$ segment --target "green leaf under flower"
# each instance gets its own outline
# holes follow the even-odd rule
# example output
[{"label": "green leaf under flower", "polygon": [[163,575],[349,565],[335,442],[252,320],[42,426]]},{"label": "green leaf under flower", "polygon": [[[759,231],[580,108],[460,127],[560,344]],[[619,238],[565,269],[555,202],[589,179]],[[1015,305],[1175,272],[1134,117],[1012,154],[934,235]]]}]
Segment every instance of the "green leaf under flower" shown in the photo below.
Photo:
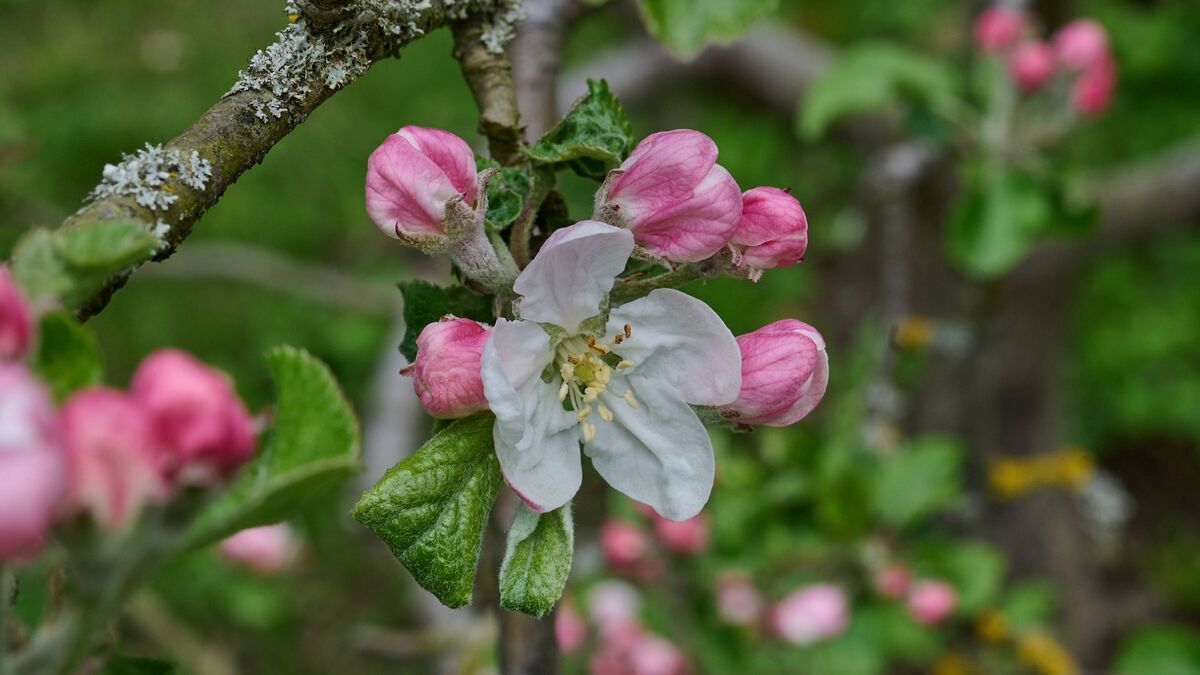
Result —
[{"label": "green leaf under flower", "polygon": [[570,503],[554,511],[540,515],[521,503],[508,536],[506,551],[500,573],[500,603],[503,608],[541,618],[549,613],[563,593],[571,567],[574,548],[574,530]]}]

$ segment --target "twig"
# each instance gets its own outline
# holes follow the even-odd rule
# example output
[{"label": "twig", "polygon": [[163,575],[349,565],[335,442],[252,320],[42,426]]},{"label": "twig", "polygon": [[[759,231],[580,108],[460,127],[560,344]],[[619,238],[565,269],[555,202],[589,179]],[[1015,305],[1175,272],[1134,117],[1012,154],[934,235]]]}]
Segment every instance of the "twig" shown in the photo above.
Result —
[{"label": "twig", "polygon": [[451,25],[455,43],[454,56],[458,61],[480,111],[479,132],[488,139],[490,152],[493,159],[505,166],[516,164],[523,159],[522,150],[524,143],[513,80],[512,64],[502,51],[493,51],[484,41],[484,35],[495,19],[482,14],[477,14],[465,20]]}]

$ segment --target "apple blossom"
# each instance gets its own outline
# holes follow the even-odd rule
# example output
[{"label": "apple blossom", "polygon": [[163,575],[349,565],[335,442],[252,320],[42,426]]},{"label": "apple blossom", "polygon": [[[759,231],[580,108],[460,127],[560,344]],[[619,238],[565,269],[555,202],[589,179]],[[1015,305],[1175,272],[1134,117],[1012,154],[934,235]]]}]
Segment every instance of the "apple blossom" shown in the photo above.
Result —
[{"label": "apple blossom", "polygon": [[911,575],[908,569],[901,565],[892,564],[882,568],[874,574],[873,585],[879,594],[890,599],[900,599],[906,595],[911,581]]},{"label": "apple blossom", "polygon": [[45,386],[21,365],[0,363],[0,562],[32,556],[41,547],[66,488],[65,468],[57,434],[55,413]]},{"label": "apple blossom", "polygon": [[555,637],[558,648],[565,654],[571,654],[577,651],[585,642],[587,635],[587,626],[584,619],[570,602],[562,602],[555,611],[554,624]]},{"label": "apple blossom", "polygon": [[473,152],[464,140],[444,130],[412,126],[405,126],[387,138],[369,157],[366,182],[366,205],[369,216],[383,232],[389,236],[408,242],[433,242],[446,240],[447,219],[474,220],[473,208],[477,192],[476,164]]},{"label": "apple blossom", "polygon": [[974,36],[976,45],[982,52],[993,53],[1003,51],[1014,45],[1021,35],[1025,27],[1025,14],[1018,9],[1001,5],[997,5],[989,8],[980,13],[974,24]]},{"label": "apple blossom", "polygon": [[161,460],[166,475],[184,482],[206,484],[233,474],[253,455],[256,444],[249,413],[232,388],[232,383],[225,374],[209,367],[185,352],[173,349],[165,349],[154,352],[144,359],[132,377],[130,391],[133,400],[148,413],[153,432],[162,451]]},{"label": "apple blossom", "polygon": [[736,182],[725,168],[716,163],[717,148],[712,139],[698,131],[679,129],[652,134],[641,141],[619,168],[611,172],[596,195],[596,219],[628,228],[634,235],[636,242],[651,254],[674,262],[695,262],[710,257],[728,244],[738,224],[742,206],[740,192]]},{"label": "apple blossom", "polygon": [[628,569],[633,567],[643,560],[649,550],[649,540],[644,530],[636,525],[621,520],[608,520],[602,524],[599,533],[599,540],[601,551],[607,563],[615,569]]},{"label": "apple blossom", "polygon": [[488,409],[480,371],[481,354],[491,329],[473,320],[446,315],[438,322],[427,325],[417,338],[417,352],[413,363],[401,372],[412,375],[414,389],[426,411],[434,417],[444,419],[459,418]]},{"label": "apple blossom", "polygon": [[1032,41],[1020,45],[1012,54],[1009,59],[1009,69],[1014,82],[1021,88],[1027,91],[1031,91],[1039,88],[1045,84],[1053,74],[1055,67],[1055,59],[1053,51],[1046,43],[1039,41]]},{"label": "apple blossom", "polygon": [[660,636],[648,634],[644,634],[641,639],[634,641],[628,650],[629,675],[686,675],[691,672],[690,664],[687,658],[675,644]]},{"label": "apple blossom", "polygon": [[218,552],[226,559],[243,565],[259,573],[268,574],[284,569],[295,559],[298,551],[298,542],[290,527],[286,522],[242,530],[223,540],[218,546]]},{"label": "apple blossom", "polygon": [[1071,85],[1070,98],[1072,106],[1078,115],[1085,117],[1092,117],[1102,112],[1110,105],[1116,85],[1116,66],[1110,59],[1103,59],[1084,70]]},{"label": "apple blossom", "polygon": [[129,526],[146,502],[163,502],[169,494],[169,486],[161,471],[153,422],[146,410],[125,393],[110,388],[96,387],[75,392],[64,403],[61,414],[68,469],[67,511],[71,512],[86,511],[107,531],[119,530]]},{"label": "apple blossom", "polygon": [[742,385],[736,401],[720,410],[729,420],[748,425],[783,426],[793,424],[808,415],[822,399],[828,382],[828,359],[823,338],[813,327],[797,320],[787,319],[771,323],[755,331],[736,337],[742,358]]},{"label": "apple blossom", "polygon": [[811,644],[840,634],[847,626],[849,619],[848,601],[842,589],[836,585],[821,583],[802,587],[781,600],[772,610],[769,619],[770,626],[774,633],[788,642],[800,645]]},{"label": "apple blossom", "polygon": [[763,598],[746,575],[736,572],[727,572],[718,577],[716,584],[715,597],[718,615],[724,622],[733,625],[749,625],[757,620],[763,610]]},{"label": "apple blossom", "polygon": [[1061,27],[1053,37],[1054,48],[1059,60],[1069,68],[1080,71],[1085,70],[1109,58],[1109,49],[1107,33],[1102,25],[1091,19],[1077,19]]},{"label": "apple blossom", "polygon": [[661,543],[668,549],[679,553],[696,554],[701,552],[706,548],[708,541],[707,521],[702,514],[683,521],[674,521],[656,516],[654,520],[655,531]]},{"label": "apple blossom", "polygon": [[32,322],[29,309],[23,295],[13,279],[7,266],[0,266],[0,361],[11,361],[19,359],[23,356],[28,346],[32,330]]},{"label": "apple blossom", "polygon": [[742,194],[742,214],[731,241],[741,254],[740,264],[753,269],[766,269],[790,266],[802,260],[807,246],[808,232],[807,218],[799,202],[787,191],[772,187],[756,187]]},{"label": "apple blossom", "polygon": [[641,601],[638,591],[626,581],[610,580],[601,581],[593,587],[589,596],[589,615],[602,633],[611,632],[623,626],[638,624]]},{"label": "apple blossom", "polygon": [[629,231],[590,220],[555,231],[515,282],[520,320],[498,320],[483,350],[482,369],[485,395],[496,418],[493,434],[498,458],[507,483],[538,513],[558,508],[574,497],[582,481],[580,443],[601,476],[616,489],[672,520],[685,520],[699,513],[711,492],[715,471],[711,440],[691,405],[721,406],[734,402],[741,384],[741,366],[737,343],[719,317],[707,305],[675,289],[661,289],[603,314],[607,296],[632,251],[635,239]]},{"label": "apple blossom", "polygon": [[918,622],[928,625],[939,623],[953,611],[957,603],[957,594],[954,588],[944,581],[938,580],[922,580],[914,584],[908,593],[907,606],[910,613]]}]

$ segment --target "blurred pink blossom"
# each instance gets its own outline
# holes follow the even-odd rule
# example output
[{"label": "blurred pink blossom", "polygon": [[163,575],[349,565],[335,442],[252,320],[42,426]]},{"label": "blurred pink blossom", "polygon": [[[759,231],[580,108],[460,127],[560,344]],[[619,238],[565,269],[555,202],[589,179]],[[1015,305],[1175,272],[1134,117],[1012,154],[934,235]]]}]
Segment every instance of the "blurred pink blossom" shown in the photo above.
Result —
[{"label": "blurred pink blossom", "polygon": [[1003,51],[1013,46],[1020,37],[1025,28],[1025,16],[1023,12],[1017,9],[1002,5],[996,5],[989,8],[980,13],[974,25],[974,36],[976,45],[979,50],[988,53],[994,53]]},{"label": "blurred pink blossom", "polygon": [[0,265],[0,361],[13,361],[23,357],[30,342],[32,330],[32,319],[29,308],[23,295],[13,279],[7,266]]},{"label": "blurred pink blossom", "polygon": [[491,329],[473,320],[446,315],[440,321],[426,325],[416,340],[418,349],[413,363],[401,372],[412,376],[414,389],[426,411],[435,418],[446,419],[464,417],[489,408],[485,397],[481,372],[481,355]]},{"label": "blurred pink blossom", "polygon": [[763,608],[763,599],[748,577],[738,572],[730,572],[721,575],[717,580],[715,593],[718,615],[724,621],[732,625],[749,625],[758,620]]},{"label": "blurred pink blossom", "polygon": [[299,543],[290,526],[285,523],[274,524],[242,530],[223,540],[218,546],[218,551],[225,559],[245,566],[261,574],[270,574],[284,569],[295,560],[299,547]]},{"label": "blurred pink blossom", "polygon": [[911,574],[906,566],[894,564],[883,567],[874,575],[874,587],[879,594],[890,599],[900,599],[906,595],[911,579]]},{"label": "blurred pink blossom", "polygon": [[1075,20],[1061,27],[1053,37],[1054,48],[1059,60],[1070,69],[1083,71],[1109,59],[1109,46],[1107,33],[1103,26],[1094,20],[1085,18]]},{"label": "blurred pink blossom", "polygon": [[608,520],[602,524],[599,535],[599,540],[602,553],[607,563],[615,569],[629,569],[644,559],[649,550],[649,539],[645,531],[639,526],[620,520]]},{"label": "blurred pink blossom", "polygon": [[51,525],[66,488],[66,472],[58,432],[56,414],[45,386],[22,365],[14,363],[0,363],[0,562],[32,556],[39,550]]},{"label": "blurred pink blossom", "polygon": [[1046,43],[1039,41],[1031,41],[1021,45],[1010,55],[1009,66],[1011,75],[1015,83],[1023,90],[1031,91],[1042,87],[1053,75],[1056,63],[1053,51]]},{"label": "blurred pink blossom", "polygon": [[910,590],[907,603],[910,614],[920,623],[930,625],[938,623],[948,616],[954,609],[957,603],[957,595],[955,589],[946,582],[939,580],[923,580],[915,583]]},{"label": "blurred pink blossom", "polygon": [[587,635],[587,626],[582,615],[577,611],[571,602],[565,600],[559,604],[555,612],[554,625],[556,641],[559,648],[564,654],[571,654],[577,651],[585,642]]},{"label": "blurred pink blossom", "polygon": [[800,588],[777,603],[770,613],[769,624],[774,633],[791,644],[806,645],[836,636],[846,628],[849,620],[849,609],[847,597],[840,587],[832,584],[820,583]]},{"label": "blurred pink blossom", "polygon": [[656,533],[663,546],[672,551],[687,554],[696,554],[701,552],[706,548],[708,541],[708,531],[706,518],[703,513],[683,521],[671,521],[655,514],[654,519],[654,525]]},{"label": "blurred pink blossom", "polygon": [[1093,117],[1104,111],[1111,103],[1116,86],[1116,66],[1111,60],[1103,59],[1084,70],[1076,79],[1072,86],[1070,93],[1071,104],[1077,114],[1083,117]]},{"label": "blurred pink blossom", "polygon": [[639,616],[641,601],[638,591],[631,585],[624,581],[609,579],[596,584],[590,592],[588,607],[590,617],[603,634],[611,633],[623,627],[639,624]]}]

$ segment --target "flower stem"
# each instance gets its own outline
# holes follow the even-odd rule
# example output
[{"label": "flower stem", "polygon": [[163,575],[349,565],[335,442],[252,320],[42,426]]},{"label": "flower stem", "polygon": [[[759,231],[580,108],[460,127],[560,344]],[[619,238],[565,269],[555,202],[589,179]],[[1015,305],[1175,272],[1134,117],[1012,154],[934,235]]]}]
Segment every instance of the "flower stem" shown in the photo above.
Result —
[{"label": "flower stem", "polygon": [[644,296],[659,288],[675,288],[697,280],[705,279],[712,275],[712,271],[705,266],[698,264],[686,264],[659,275],[634,278],[626,278],[618,280],[614,287],[610,297],[614,306],[628,302]]}]

